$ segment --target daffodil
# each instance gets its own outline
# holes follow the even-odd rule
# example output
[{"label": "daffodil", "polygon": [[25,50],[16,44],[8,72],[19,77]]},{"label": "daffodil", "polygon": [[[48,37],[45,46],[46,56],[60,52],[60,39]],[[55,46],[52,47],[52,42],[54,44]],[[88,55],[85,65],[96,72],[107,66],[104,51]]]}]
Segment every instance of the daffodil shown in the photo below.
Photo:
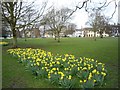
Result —
[{"label": "daffodil", "polygon": [[69,81],[72,77],[70,74],[68,77]]},{"label": "daffodil", "polygon": [[88,77],[88,79],[89,81],[92,77],[92,73],[90,73]]},{"label": "daffodil", "polygon": [[86,63],[84,61],[84,66],[86,66]]},{"label": "daffodil", "polygon": [[48,76],[49,80],[51,77],[52,76]]},{"label": "daffodil", "polygon": [[87,68],[85,67],[81,70],[87,70]]},{"label": "daffodil", "polygon": [[30,65],[33,66],[33,64]]},{"label": "daffodil", "polygon": [[94,59],[91,59],[91,61],[94,61]]},{"label": "daffodil", "polygon": [[9,43],[7,42],[0,42],[0,45],[7,45]]},{"label": "daffodil", "polygon": [[94,80],[94,84],[96,81],[97,80]]},{"label": "daffodil", "polygon": [[64,68],[65,72],[67,69],[68,68]]},{"label": "daffodil", "polygon": [[74,67],[74,65],[71,65],[71,67]]},{"label": "daffodil", "polygon": [[91,65],[91,68],[93,68],[93,65]]},{"label": "daffodil", "polygon": [[101,63],[101,62],[97,64],[99,65],[103,63]]},{"label": "daffodil", "polygon": [[39,66],[40,65],[39,62],[35,63]]},{"label": "daffodil", "polygon": [[56,70],[59,70],[59,68],[56,68]]},{"label": "daffodil", "polygon": [[97,70],[95,68],[92,72],[92,73],[96,73]]},{"label": "daffodil", "polygon": [[98,70],[97,73],[98,74],[100,74]]},{"label": "daffodil", "polygon": [[106,69],[102,68],[102,72],[103,71]]},{"label": "daffodil", "polygon": [[66,54],[65,53],[65,57],[68,57],[70,55]]},{"label": "daffodil", "polygon": [[58,62],[57,60],[57,64],[60,64],[59,60]]},{"label": "daffodil", "polygon": [[88,69],[89,70],[92,68],[89,66]]},{"label": "daffodil", "polygon": [[52,68],[52,70],[56,70],[56,68]]},{"label": "daffodil", "polygon": [[84,80],[84,84],[86,81],[87,80]]},{"label": "daffodil", "polygon": [[70,64],[70,62],[67,63]]},{"label": "daffodil", "polygon": [[80,84],[81,83],[84,81],[80,80]]},{"label": "daffodil", "polygon": [[41,68],[44,69],[44,67]]},{"label": "daffodil", "polygon": [[52,63],[53,64],[55,64],[54,60]]},{"label": "daffodil", "polygon": [[106,76],[106,73],[102,72],[100,73],[104,76]]}]

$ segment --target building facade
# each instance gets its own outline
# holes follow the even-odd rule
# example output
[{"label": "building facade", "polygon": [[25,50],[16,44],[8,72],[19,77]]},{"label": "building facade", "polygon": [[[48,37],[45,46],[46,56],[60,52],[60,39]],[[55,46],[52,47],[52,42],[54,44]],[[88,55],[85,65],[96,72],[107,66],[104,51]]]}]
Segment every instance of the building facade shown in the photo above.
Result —
[{"label": "building facade", "polygon": [[120,36],[120,25],[119,24],[117,25],[111,25],[112,32],[112,36],[118,36],[116,37]]},{"label": "building facade", "polygon": [[[84,29],[79,29],[74,32],[72,36],[75,37],[94,37],[94,35],[96,35],[96,37],[100,37],[100,34],[98,30],[96,33],[93,33],[95,32],[91,29],[93,28],[82,28]],[[108,34],[104,32],[103,31],[103,35],[102,33],[103,37],[108,37],[110,35]]]},{"label": "building facade", "polygon": [[29,30],[26,30],[28,29],[20,31],[20,33],[21,37],[25,37],[25,35],[26,33],[26,37],[29,38],[40,38],[41,34],[40,36],[40,32],[39,28],[33,28]]}]

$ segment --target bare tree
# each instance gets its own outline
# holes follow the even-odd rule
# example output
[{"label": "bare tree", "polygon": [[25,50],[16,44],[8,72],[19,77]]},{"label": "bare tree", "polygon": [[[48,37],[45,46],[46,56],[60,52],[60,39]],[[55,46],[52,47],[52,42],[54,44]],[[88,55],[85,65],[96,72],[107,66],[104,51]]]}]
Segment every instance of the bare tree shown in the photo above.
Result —
[{"label": "bare tree", "polygon": [[[23,13],[24,13],[24,16],[20,17],[20,23],[18,24],[20,29],[22,25],[23,26],[22,28],[22,30],[24,32],[25,41],[26,41],[26,38],[27,36],[26,36],[28,32],[30,32],[32,26],[33,27],[34,24],[33,24],[35,21],[33,23],[30,22],[35,19],[34,18],[36,18],[36,17],[34,17],[35,15],[38,14],[37,12],[39,12],[34,9],[34,2],[32,2],[32,4],[29,5],[27,5],[24,7],[24,10],[23,10],[24,12]],[[23,26],[24,24],[25,26]],[[25,11],[24,10],[25,10]],[[21,24],[20,23],[21,23]]]},{"label": "bare tree", "polygon": [[[36,13],[37,16],[34,15],[34,18],[33,16],[31,21],[30,19],[30,10],[32,9],[30,9],[33,3],[32,3],[28,5],[23,4],[22,0],[21,1],[15,0],[14,2],[14,0],[11,2],[2,2],[2,14],[5,19],[9,24],[12,32],[13,34],[13,47],[17,47],[17,36],[16,32],[17,34],[17,29],[20,28],[22,28],[26,26],[30,25],[36,21],[43,15],[45,8],[47,4],[43,5],[43,6],[40,10],[40,12]],[[29,16],[29,21],[23,24],[20,24],[21,20],[21,17],[25,17],[28,13]]]},{"label": "bare tree", "polygon": [[57,28],[55,18],[56,14],[55,13],[55,9],[53,8],[52,10],[48,11],[49,12],[45,15],[44,20],[44,24],[48,25],[51,30],[52,30],[52,33],[55,37],[55,41],[57,37],[56,33],[57,34],[56,32]]},{"label": "bare tree", "polygon": [[67,22],[70,18],[69,16],[71,12],[71,9],[65,8],[59,9],[61,10],[56,10],[53,8],[52,10],[48,12],[46,16],[47,20],[47,23],[53,32],[53,33],[55,37],[55,41],[57,38],[59,43],[60,41],[60,34],[62,30],[63,26],[64,28]]},{"label": "bare tree", "polygon": [[17,47],[17,42],[16,29],[16,24],[20,16],[22,8],[22,2],[2,2],[2,13],[7,22],[10,24],[10,27],[13,33],[13,46],[16,47]]},{"label": "bare tree", "polygon": [[37,10],[34,4],[34,2],[30,3],[32,4],[25,5],[25,7],[24,7],[26,11],[23,13],[26,15],[21,16],[21,20],[20,18],[22,25],[20,24],[19,28],[21,26],[22,26],[24,34],[25,40],[26,42],[26,36],[28,32],[30,32],[32,36],[32,31],[30,31],[34,28],[39,28],[40,24],[40,21],[45,11],[45,9],[47,5],[47,0],[45,3],[44,1],[38,10]]},{"label": "bare tree", "polygon": [[94,39],[96,42],[96,33],[99,32],[100,32],[101,38],[102,36],[102,35],[104,28],[104,24],[105,22],[103,16],[101,16],[101,11],[99,10],[93,10],[93,11],[89,16],[89,21],[86,23],[88,24],[93,27],[92,28],[92,29],[94,33]]},{"label": "bare tree", "polygon": [[[96,32],[99,32],[101,38],[103,38],[103,34],[102,36],[103,32],[106,32],[109,26],[109,22],[112,18],[115,13],[117,5],[116,2],[116,0],[109,1],[109,2],[106,0],[105,1],[101,3],[102,2],[97,3],[99,2],[94,3],[93,6],[88,5],[90,6],[86,6],[85,10],[88,12],[89,16],[89,21],[87,23],[91,26],[92,26],[94,33],[94,39],[96,42]],[[114,3],[114,8],[115,8],[112,14],[108,17],[105,16],[105,14],[103,14],[104,10],[112,3]],[[91,0],[91,4],[92,2],[92,0]]]},{"label": "bare tree", "polygon": [[[100,15],[98,19],[99,24],[98,22],[98,24],[100,36],[100,38],[103,38],[103,32],[106,32],[107,34],[107,30],[108,28],[106,27],[110,27],[107,25],[109,25],[109,21],[105,15]],[[109,30],[110,30],[110,29],[109,28]]]}]

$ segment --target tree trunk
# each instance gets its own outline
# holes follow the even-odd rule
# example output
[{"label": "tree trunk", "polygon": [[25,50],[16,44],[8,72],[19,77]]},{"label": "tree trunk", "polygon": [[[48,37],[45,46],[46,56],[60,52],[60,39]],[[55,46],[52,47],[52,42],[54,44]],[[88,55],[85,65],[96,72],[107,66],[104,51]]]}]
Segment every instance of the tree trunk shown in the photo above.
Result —
[{"label": "tree trunk", "polygon": [[16,48],[17,46],[17,37],[16,32],[17,31],[13,30],[13,47]]},{"label": "tree trunk", "polygon": [[102,34],[104,33],[100,32],[100,38],[103,38],[103,35]]},{"label": "tree trunk", "polygon": [[100,38],[103,38],[103,35],[101,33]]},{"label": "tree trunk", "polygon": [[25,41],[27,41],[26,37],[25,36]]},{"label": "tree trunk", "polygon": [[45,37],[45,24],[44,26],[43,37]]},{"label": "tree trunk", "polygon": [[60,33],[58,31],[58,44],[60,41],[60,34],[59,36]]},{"label": "tree trunk", "polygon": [[16,48],[17,46],[17,34],[15,29],[15,25],[12,25],[11,27],[13,35],[13,48]]},{"label": "tree trunk", "polygon": [[55,36],[55,40],[57,40],[56,34]]},{"label": "tree trunk", "polygon": [[25,32],[25,41],[27,41],[27,40],[26,37],[27,39],[27,34]]},{"label": "tree trunk", "polygon": [[102,33],[103,35],[103,29],[101,32],[100,30],[100,38],[104,38],[103,37]]},{"label": "tree trunk", "polygon": [[55,31],[54,35],[55,33],[55,40],[57,40],[57,36]]},{"label": "tree trunk", "polygon": [[60,41],[60,35],[58,38],[58,44]]},{"label": "tree trunk", "polygon": [[60,37],[58,37],[58,44],[60,41]]},{"label": "tree trunk", "polygon": [[96,41],[96,32],[94,32],[94,41]]},{"label": "tree trunk", "polygon": [[25,41],[27,41],[26,36],[25,29],[24,31],[24,35]]}]

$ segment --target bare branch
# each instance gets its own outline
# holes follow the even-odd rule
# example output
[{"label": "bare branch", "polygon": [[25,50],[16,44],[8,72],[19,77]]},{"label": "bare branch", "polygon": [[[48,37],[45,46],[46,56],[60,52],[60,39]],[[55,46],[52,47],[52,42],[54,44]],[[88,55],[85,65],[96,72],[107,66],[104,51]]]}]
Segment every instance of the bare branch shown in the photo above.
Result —
[{"label": "bare branch", "polygon": [[108,19],[112,19],[116,11],[117,5],[115,1],[115,3],[114,12],[113,12],[111,17]]},{"label": "bare branch", "polygon": [[[76,6],[75,10],[72,11],[68,17],[68,18],[72,16],[77,10],[77,9],[81,9],[85,6],[85,10],[87,11],[86,7],[87,8],[87,2],[90,1],[91,3],[91,0],[87,0],[83,2],[81,6],[82,7]],[[84,5],[86,4],[86,6]]]}]

